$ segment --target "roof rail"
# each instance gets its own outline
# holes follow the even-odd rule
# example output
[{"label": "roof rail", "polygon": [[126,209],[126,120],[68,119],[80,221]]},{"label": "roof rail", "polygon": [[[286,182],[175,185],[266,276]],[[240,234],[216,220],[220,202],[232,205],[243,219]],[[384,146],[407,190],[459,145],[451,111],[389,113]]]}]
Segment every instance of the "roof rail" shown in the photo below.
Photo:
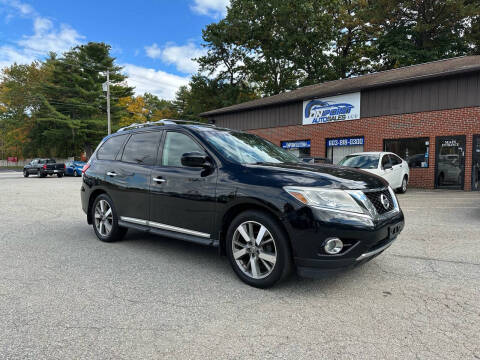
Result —
[{"label": "roof rail", "polygon": [[120,128],[117,132],[134,129],[147,127],[159,125],[178,124],[195,124],[206,125],[206,123],[192,121],[184,120],[163,119],[156,121],[152,122],[140,123],[134,123],[128,126]]}]

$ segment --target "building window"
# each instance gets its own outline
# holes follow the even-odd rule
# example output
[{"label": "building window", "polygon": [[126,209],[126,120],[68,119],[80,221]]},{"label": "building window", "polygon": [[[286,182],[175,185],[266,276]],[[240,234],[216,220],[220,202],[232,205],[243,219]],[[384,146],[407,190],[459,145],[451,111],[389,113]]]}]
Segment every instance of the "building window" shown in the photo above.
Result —
[{"label": "building window", "polygon": [[357,137],[342,138],[326,139],[326,152],[327,158],[331,160],[333,164],[337,164],[345,157],[350,154],[359,152],[363,152],[364,148],[364,136],[355,136]]},{"label": "building window", "polygon": [[292,152],[296,156],[300,158],[309,157],[310,157],[311,152],[310,154],[311,141],[309,140],[298,140],[294,141],[281,141],[281,147],[287,150]]},{"label": "building window", "polygon": [[429,138],[408,138],[404,139],[384,139],[384,150],[390,152],[394,153],[404,159],[408,164],[410,168],[427,168],[429,165],[428,159],[429,153]]}]

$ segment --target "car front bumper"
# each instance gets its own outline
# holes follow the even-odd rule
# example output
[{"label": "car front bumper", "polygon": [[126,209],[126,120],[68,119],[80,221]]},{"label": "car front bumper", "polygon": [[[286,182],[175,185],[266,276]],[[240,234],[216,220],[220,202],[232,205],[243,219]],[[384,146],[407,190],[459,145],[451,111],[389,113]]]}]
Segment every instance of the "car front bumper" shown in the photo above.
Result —
[{"label": "car front bumper", "polygon": [[[284,224],[290,236],[294,260],[299,275],[306,277],[321,277],[328,274],[351,268],[364,263],[377,256],[393,244],[397,239],[404,226],[404,215],[400,209],[377,219],[370,219],[366,217],[347,214],[336,214],[316,209],[304,208],[290,214]],[[341,253],[334,255],[327,254],[324,250],[325,240],[336,237],[341,239],[346,246]]]}]

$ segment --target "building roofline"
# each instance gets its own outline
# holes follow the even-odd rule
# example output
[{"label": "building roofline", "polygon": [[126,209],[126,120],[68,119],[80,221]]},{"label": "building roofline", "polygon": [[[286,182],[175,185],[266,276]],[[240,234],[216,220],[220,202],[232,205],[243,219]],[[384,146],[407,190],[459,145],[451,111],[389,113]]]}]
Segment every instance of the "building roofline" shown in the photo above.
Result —
[{"label": "building roofline", "polygon": [[201,113],[200,116],[206,117],[234,112],[238,112],[282,104],[301,101],[321,97],[325,97],[361,91],[366,89],[379,88],[404,83],[438,78],[472,72],[480,71],[480,56],[465,56],[440,60],[367,74],[351,78],[335,80],[303,87],[290,91],[230,106]]}]

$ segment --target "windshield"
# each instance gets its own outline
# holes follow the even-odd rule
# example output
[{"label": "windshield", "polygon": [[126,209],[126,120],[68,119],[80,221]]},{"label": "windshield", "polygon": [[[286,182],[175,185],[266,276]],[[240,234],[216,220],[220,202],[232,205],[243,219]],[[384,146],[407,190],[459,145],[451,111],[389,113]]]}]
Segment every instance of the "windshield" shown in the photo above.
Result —
[{"label": "windshield", "polygon": [[205,130],[201,132],[207,142],[217,149],[223,156],[232,161],[242,164],[269,163],[296,163],[300,161],[295,155],[255,135],[241,132],[213,129],[209,130]]},{"label": "windshield", "polygon": [[349,155],[342,159],[338,164],[339,165],[351,167],[355,168],[368,169],[377,169],[379,160],[379,155]]}]

